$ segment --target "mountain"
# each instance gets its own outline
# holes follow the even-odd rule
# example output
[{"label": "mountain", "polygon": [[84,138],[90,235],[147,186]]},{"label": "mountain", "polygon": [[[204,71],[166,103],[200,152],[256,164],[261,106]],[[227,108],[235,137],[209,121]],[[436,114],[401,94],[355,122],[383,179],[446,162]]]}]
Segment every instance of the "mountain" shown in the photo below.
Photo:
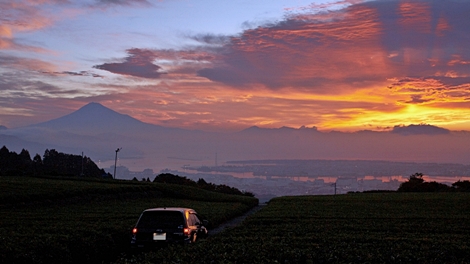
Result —
[{"label": "mountain", "polygon": [[134,131],[140,131],[164,129],[163,127],[146,123],[131,117],[131,116],[118,113],[98,103],[91,102],[72,113],[56,119],[37,124],[30,125],[29,127],[34,127],[45,128],[56,131],[68,131],[73,133],[84,134],[113,133],[122,134]]}]

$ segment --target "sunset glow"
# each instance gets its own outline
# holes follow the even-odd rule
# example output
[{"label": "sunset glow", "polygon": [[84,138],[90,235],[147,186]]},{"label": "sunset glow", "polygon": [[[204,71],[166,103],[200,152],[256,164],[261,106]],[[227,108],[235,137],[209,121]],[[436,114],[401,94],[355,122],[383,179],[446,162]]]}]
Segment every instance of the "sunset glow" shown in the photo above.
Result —
[{"label": "sunset glow", "polygon": [[398,125],[429,124],[453,130],[470,130],[470,18],[470,1],[295,1],[261,1],[257,4],[235,1],[228,3],[213,1],[108,1],[102,0],[76,1],[36,1],[16,0],[0,4],[0,125],[13,128],[29,125],[65,115],[90,102],[97,102],[145,122],[166,126],[211,131],[237,131],[253,126],[271,128],[284,127],[314,127],[322,131],[335,130],[349,132],[364,130],[387,131]]}]

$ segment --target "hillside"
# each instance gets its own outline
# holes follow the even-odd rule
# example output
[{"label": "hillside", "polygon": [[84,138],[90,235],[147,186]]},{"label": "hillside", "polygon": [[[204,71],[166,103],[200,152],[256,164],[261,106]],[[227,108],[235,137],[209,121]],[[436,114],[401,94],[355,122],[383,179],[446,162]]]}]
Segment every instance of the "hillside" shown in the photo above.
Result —
[{"label": "hillside", "polygon": [[296,196],[275,198],[265,207],[245,220],[241,225],[221,233],[206,243],[187,248],[183,251],[178,248],[170,248],[163,251],[152,252],[143,256],[136,256],[122,259],[115,264],[134,263],[434,263],[468,263],[470,256],[470,193],[390,193],[370,194],[358,194],[319,196]]},{"label": "hillside", "polygon": [[191,207],[210,221],[210,229],[247,211],[258,203],[257,199],[250,197],[217,193],[180,185],[142,182],[61,178],[0,177],[0,218],[3,219],[0,228],[0,263],[99,263],[112,261],[122,254],[128,251],[131,231],[141,212],[147,208],[160,207]]},{"label": "hillside", "polygon": [[239,226],[228,229],[199,243],[186,247],[171,247],[143,254],[127,254],[130,231],[142,210],[152,207],[169,206],[183,206],[193,208],[212,222],[214,226],[246,211],[257,203],[257,199],[243,196],[225,195],[184,186],[171,184],[125,181],[13,177],[0,177],[0,188],[5,191],[0,196],[0,217],[5,220],[0,227],[0,237],[9,239],[0,239],[0,263],[7,263],[161,263],[366,263],[466,263],[470,256],[470,213],[470,193],[357,193],[344,195],[279,197],[272,200],[262,209],[249,217]]}]

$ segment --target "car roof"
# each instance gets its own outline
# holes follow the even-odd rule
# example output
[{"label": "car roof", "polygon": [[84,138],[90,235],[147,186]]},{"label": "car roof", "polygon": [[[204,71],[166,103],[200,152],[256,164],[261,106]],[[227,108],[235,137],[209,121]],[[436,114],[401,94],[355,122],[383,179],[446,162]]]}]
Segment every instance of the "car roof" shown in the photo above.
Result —
[{"label": "car roof", "polygon": [[176,207],[160,207],[158,208],[151,208],[144,210],[144,212],[149,211],[178,211],[184,213],[184,212],[189,211],[193,213],[197,213],[196,212],[195,210],[190,208]]}]

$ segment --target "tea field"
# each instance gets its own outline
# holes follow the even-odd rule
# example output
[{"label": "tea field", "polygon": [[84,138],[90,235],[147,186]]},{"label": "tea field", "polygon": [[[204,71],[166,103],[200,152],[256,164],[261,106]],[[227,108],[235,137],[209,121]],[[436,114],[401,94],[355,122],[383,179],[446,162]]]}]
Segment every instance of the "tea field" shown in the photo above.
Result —
[{"label": "tea field", "polygon": [[184,186],[165,184],[125,181],[76,179],[0,177],[0,263],[256,263],[470,263],[470,193],[358,193],[342,195],[281,197],[273,199],[259,211],[249,217],[237,227],[227,229],[193,245],[168,247],[146,252],[129,252],[130,232],[142,210],[152,207],[169,206],[181,206],[194,208],[215,226],[250,209],[258,203],[256,198],[220,194]]},{"label": "tea field", "polygon": [[0,177],[0,250],[0,263],[104,263],[114,261],[127,253],[130,243],[130,233],[141,212],[145,209],[155,207],[168,207],[172,206],[193,208],[207,219],[215,226],[229,219],[242,214],[257,204],[258,200],[251,197],[227,195],[179,185],[125,181],[72,179],[68,178],[60,179],[56,178]]},{"label": "tea field", "polygon": [[200,243],[186,247],[171,247],[128,257],[123,257],[115,264],[134,263],[470,263],[470,193],[358,193],[333,196],[304,196],[275,198],[264,208],[248,218],[239,226],[225,231]]}]

